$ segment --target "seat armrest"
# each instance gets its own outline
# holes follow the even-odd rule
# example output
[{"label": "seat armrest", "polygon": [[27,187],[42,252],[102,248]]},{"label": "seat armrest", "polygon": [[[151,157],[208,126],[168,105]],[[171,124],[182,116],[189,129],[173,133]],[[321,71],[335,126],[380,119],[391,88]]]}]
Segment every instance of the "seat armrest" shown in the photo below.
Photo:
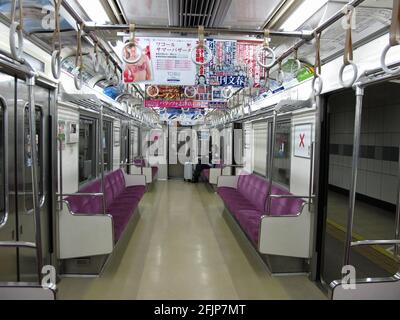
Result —
[{"label": "seat armrest", "polygon": [[210,184],[217,185],[218,182],[218,178],[222,175],[221,169],[219,168],[210,168],[209,181]]},{"label": "seat armrest", "polygon": [[239,176],[221,176],[219,177],[218,178],[218,182],[217,187],[219,188],[224,187],[228,187],[232,188],[237,189],[239,178]]},{"label": "seat armrest", "polygon": [[146,177],[143,175],[139,175],[125,174],[125,179],[126,187],[137,186],[146,186]]}]

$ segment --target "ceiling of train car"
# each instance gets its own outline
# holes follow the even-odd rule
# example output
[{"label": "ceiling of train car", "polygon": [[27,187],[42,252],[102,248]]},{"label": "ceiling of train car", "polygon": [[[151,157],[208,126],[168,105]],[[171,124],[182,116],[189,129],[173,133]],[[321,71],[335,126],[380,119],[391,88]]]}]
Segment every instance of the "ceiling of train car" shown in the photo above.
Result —
[{"label": "ceiling of train car", "polygon": [[250,29],[255,29],[262,26],[271,13],[284,1],[280,0],[249,0],[245,1],[241,0],[139,0],[135,1],[127,0],[119,0],[124,14],[127,20],[139,24],[166,26],[196,27],[201,24],[208,28],[215,27],[230,27]]}]

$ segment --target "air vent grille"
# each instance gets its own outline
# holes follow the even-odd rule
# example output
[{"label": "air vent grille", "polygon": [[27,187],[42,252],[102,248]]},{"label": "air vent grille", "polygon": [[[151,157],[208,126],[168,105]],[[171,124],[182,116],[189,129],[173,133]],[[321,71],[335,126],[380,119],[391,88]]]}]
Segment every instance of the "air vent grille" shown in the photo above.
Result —
[{"label": "air vent grille", "polygon": [[220,26],[226,16],[232,0],[169,0],[169,10],[170,24],[174,26],[187,27],[197,27],[200,25],[210,28]]}]

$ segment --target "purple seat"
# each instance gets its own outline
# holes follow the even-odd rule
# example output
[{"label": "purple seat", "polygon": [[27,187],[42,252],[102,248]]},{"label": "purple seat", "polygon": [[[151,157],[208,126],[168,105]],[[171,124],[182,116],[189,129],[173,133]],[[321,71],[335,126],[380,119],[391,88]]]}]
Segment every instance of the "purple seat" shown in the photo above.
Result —
[{"label": "purple seat", "polygon": [[203,171],[202,169],[201,175],[204,180],[209,181],[210,173],[210,169],[204,169]]},{"label": "purple seat", "polygon": [[[122,170],[120,169],[106,176],[104,180],[105,185],[106,213],[111,215],[113,217],[114,237],[115,243],[119,240],[128,223],[130,218],[135,212],[143,195],[145,194],[146,190],[145,186],[136,186],[126,187],[124,174]],[[65,199],[69,204],[70,208],[73,213],[84,214],[92,214],[94,215],[103,213],[103,200],[101,196],[71,196]],[[77,191],[80,193],[101,193],[101,180],[97,180]]]},{"label": "purple seat", "polygon": [[[267,199],[270,187],[270,183],[261,177],[252,174],[239,176],[237,188],[222,187],[218,188],[217,192],[225,204],[230,213],[234,216],[244,231],[250,239],[256,246],[258,246],[261,218],[269,211],[272,216],[291,215],[296,215],[300,213],[305,202],[301,199],[289,198],[271,199],[271,210],[267,210]],[[289,192],[280,187],[274,185],[271,189],[271,195],[291,195]]]},{"label": "purple seat", "polygon": [[[271,207],[268,213],[272,216],[281,216],[283,215],[294,216],[298,215],[301,211],[305,203],[305,201],[301,199],[297,198],[283,198],[277,199],[271,198]],[[271,194],[276,195],[291,195],[291,193],[278,186],[273,185],[272,189]]]}]

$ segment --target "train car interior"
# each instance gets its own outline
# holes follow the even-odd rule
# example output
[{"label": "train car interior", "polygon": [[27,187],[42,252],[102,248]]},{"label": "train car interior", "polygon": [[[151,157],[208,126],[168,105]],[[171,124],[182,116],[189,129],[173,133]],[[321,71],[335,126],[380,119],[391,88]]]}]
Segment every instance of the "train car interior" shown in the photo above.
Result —
[{"label": "train car interior", "polygon": [[0,300],[400,300],[400,0],[135,0],[0,0]]}]

